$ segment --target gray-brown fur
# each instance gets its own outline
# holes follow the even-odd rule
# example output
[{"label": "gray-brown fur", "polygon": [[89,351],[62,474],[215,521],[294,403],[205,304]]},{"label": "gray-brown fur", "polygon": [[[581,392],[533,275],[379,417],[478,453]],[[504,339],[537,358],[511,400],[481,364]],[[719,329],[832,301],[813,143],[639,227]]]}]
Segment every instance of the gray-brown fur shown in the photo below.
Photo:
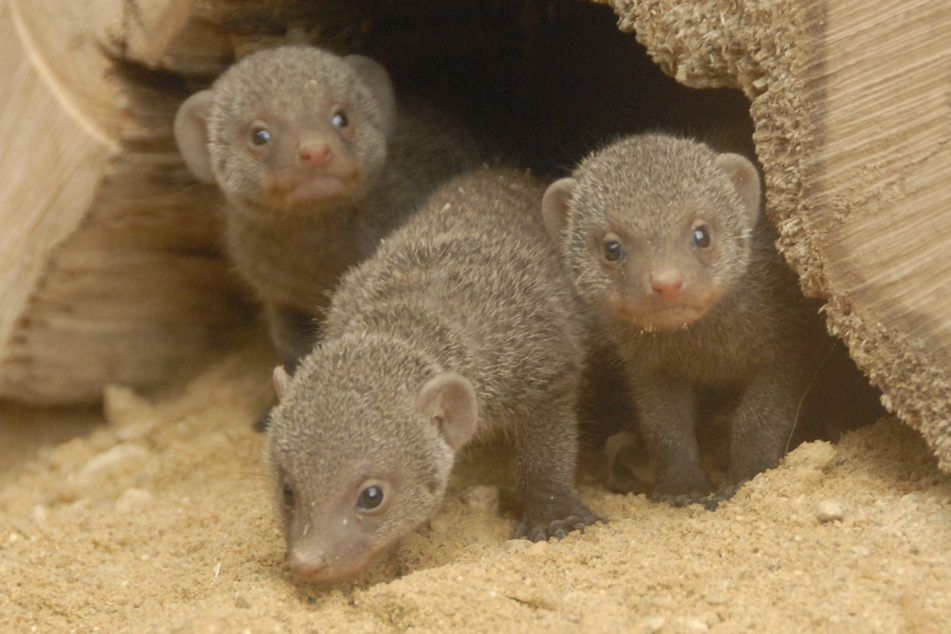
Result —
[{"label": "gray-brown fur", "polygon": [[779,463],[796,421],[801,400],[831,343],[818,318],[818,304],[802,297],[795,278],[773,246],[773,229],[761,213],[759,176],[751,162],[736,154],[718,154],[699,142],[662,135],[642,135],[622,139],[585,159],[570,178],[555,182],[546,193],[543,209],[549,232],[557,242],[580,294],[607,319],[627,368],[642,427],[655,467],[653,497],[679,504],[702,500],[715,489],[700,465],[694,426],[700,399],[713,392],[737,393],[739,402],[732,419],[728,478],[708,504],[730,496],[742,482]]},{"label": "gray-brown fur", "polygon": [[[380,239],[406,218],[440,182],[480,162],[475,144],[459,124],[420,104],[397,106],[387,72],[375,61],[359,56],[339,57],[322,49],[288,46],[254,53],[230,67],[208,90],[195,94],[183,104],[176,119],[176,137],[184,158],[198,178],[218,184],[228,200],[225,217],[226,246],[237,270],[262,299],[277,349],[290,365],[313,345],[314,316],[320,319],[342,271],[372,254]],[[259,136],[264,129],[270,138]]]},{"label": "gray-brown fur", "polygon": [[[320,345],[302,360],[292,379],[277,369],[280,398],[270,420],[269,449],[286,529],[289,562],[303,578],[332,582],[355,575],[436,512],[443,496],[455,455],[471,440],[501,431],[515,442],[517,480],[525,510],[514,534],[538,540],[561,536],[599,520],[577,498],[573,483],[577,446],[576,404],[593,314],[572,290],[538,214],[543,188],[533,179],[513,170],[485,170],[458,177],[436,192],[420,211],[384,241],[373,257],[345,274],[327,315]],[[375,482],[384,489],[384,504],[370,511],[359,508],[358,499]]]}]

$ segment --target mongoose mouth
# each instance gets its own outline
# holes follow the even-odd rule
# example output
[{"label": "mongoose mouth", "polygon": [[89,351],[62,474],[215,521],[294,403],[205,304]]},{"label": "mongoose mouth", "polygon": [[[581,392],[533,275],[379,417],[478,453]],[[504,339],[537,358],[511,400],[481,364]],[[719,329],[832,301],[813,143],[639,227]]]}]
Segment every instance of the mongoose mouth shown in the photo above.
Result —
[{"label": "mongoose mouth", "polygon": [[629,322],[647,332],[667,332],[686,327],[702,318],[707,313],[710,303],[694,304],[679,303],[672,306],[668,305],[654,306],[648,305],[644,302],[620,301],[614,303],[610,308],[611,313],[617,318]]},{"label": "mongoose mouth", "polygon": [[385,544],[376,548],[348,554],[348,556],[328,556],[321,552],[316,553],[304,552],[300,549],[290,549],[288,553],[288,559],[290,567],[301,579],[323,585],[330,585],[350,580],[379,562],[391,549],[396,544]]},{"label": "mongoose mouth", "polygon": [[264,203],[277,208],[291,208],[328,203],[350,195],[357,189],[359,181],[357,172],[340,175],[309,171],[304,174],[299,173],[289,176],[266,179],[261,188]]},{"label": "mongoose mouth", "polygon": [[348,195],[355,187],[355,177],[341,177],[324,174],[314,174],[287,193],[286,199],[289,205],[307,204],[308,202]]}]

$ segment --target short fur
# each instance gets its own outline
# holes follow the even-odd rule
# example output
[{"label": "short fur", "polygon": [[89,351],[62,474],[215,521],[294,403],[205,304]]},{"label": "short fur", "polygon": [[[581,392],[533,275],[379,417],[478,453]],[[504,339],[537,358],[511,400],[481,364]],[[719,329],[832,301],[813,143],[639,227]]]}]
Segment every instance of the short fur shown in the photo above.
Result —
[{"label": "short fur", "polygon": [[[340,57],[319,48],[288,46],[254,53],[230,67],[209,90],[194,94],[180,108],[175,124],[176,138],[186,162],[200,179],[218,183],[226,197],[226,246],[238,270],[263,302],[275,344],[286,363],[291,365],[312,346],[318,318],[322,317],[331,291],[345,269],[371,255],[380,239],[405,219],[443,180],[479,164],[478,148],[461,126],[420,104],[398,108],[387,72],[375,61],[359,56]],[[263,130],[268,138],[258,145],[254,136]]]},{"label": "short fur", "polygon": [[751,162],[736,154],[718,154],[702,143],[660,135],[628,136],[585,159],[570,178],[554,183],[546,193],[543,208],[548,230],[559,246],[579,293],[608,320],[627,369],[655,472],[653,498],[681,504],[702,500],[715,489],[700,465],[694,426],[700,399],[712,390],[740,396],[732,423],[729,468],[726,481],[708,505],[730,496],[740,484],[763,470],[776,466],[786,449],[801,400],[831,341],[818,318],[818,304],[801,296],[796,279],[773,246],[774,232],[761,212],[759,176]]},{"label": "short fur", "polygon": [[[456,178],[440,189],[416,215],[384,241],[373,257],[346,273],[329,309],[321,344],[303,359],[292,379],[277,371],[283,394],[271,416],[269,449],[286,528],[289,561],[301,577],[332,582],[355,575],[436,512],[443,496],[455,455],[470,439],[501,431],[515,442],[517,481],[526,510],[514,534],[538,540],[561,536],[599,520],[578,500],[572,483],[577,449],[576,406],[593,314],[573,292],[538,214],[542,191],[539,183],[517,171],[485,170]],[[361,508],[357,501],[375,485],[383,491],[384,503],[371,510]]]}]

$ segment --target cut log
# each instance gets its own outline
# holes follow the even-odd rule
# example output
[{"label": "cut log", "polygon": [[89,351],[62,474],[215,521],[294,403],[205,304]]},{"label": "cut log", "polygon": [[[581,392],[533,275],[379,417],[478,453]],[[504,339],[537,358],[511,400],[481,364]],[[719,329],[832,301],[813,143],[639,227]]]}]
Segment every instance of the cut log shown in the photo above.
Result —
[{"label": "cut log", "polygon": [[[119,28],[132,22],[138,30],[128,32],[134,43],[142,32],[168,41],[169,36],[162,28],[150,29],[190,3],[154,3],[152,12],[126,20],[134,3],[101,1],[91,6],[49,1],[31,2],[0,2],[0,65],[0,131],[11,149],[0,156],[0,220],[4,229],[0,238],[0,398],[44,404],[84,402],[100,400],[103,386],[111,381],[151,388],[222,344],[229,331],[246,318],[239,310],[243,295],[217,251],[216,191],[196,186],[180,159],[171,136],[171,118],[186,93],[183,82],[124,82],[121,65],[106,52],[121,47]],[[161,57],[154,48],[138,45],[148,56]]]},{"label": "cut log", "polygon": [[821,71],[809,85],[807,99],[823,99],[820,142],[814,157],[815,184],[807,191],[809,221],[805,228],[822,264],[823,294],[831,300],[828,311],[832,331],[847,340],[854,356],[883,390],[890,409],[922,431],[946,470],[951,470],[951,109],[951,5],[942,2],[893,0],[864,7],[840,0],[828,4]]}]

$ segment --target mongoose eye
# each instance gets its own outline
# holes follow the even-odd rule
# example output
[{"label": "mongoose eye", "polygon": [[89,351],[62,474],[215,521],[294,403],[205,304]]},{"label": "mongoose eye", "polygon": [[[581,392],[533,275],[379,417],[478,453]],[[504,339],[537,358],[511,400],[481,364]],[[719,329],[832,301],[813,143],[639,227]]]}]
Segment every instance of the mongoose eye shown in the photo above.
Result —
[{"label": "mongoose eye", "polygon": [[340,128],[346,128],[349,124],[349,120],[346,114],[342,110],[336,112],[332,117],[332,123],[335,127]]},{"label": "mongoose eye", "polygon": [[708,248],[711,244],[711,238],[709,228],[705,225],[699,225],[693,229],[692,237],[693,241],[693,245],[699,248]]},{"label": "mongoose eye", "polygon": [[294,490],[290,483],[285,480],[283,484],[282,489],[283,504],[288,508],[292,509],[295,505],[296,498]]},{"label": "mongoose eye", "polygon": [[602,245],[604,259],[609,262],[620,262],[624,260],[626,256],[625,251],[620,241],[619,237],[612,233],[607,233],[604,238]]},{"label": "mongoose eye", "polygon": [[382,488],[376,485],[365,488],[361,493],[358,500],[358,506],[364,510],[371,510],[378,507],[383,501],[384,497],[384,493]]},{"label": "mongoose eye", "polygon": [[251,141],[254,146],[263,146],[271,141],[271,136],[267,129],[260,127],[254,127],[251,132]]}]

